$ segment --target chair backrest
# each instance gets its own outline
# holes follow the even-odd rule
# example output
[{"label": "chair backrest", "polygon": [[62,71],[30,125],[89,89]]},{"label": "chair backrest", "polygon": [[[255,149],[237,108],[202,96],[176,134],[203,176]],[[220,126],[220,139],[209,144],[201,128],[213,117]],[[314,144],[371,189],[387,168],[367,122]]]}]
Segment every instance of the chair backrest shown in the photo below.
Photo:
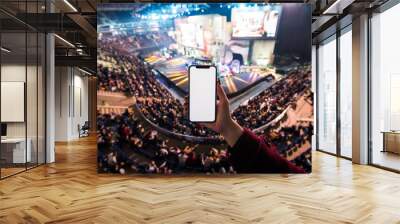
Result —
[{"label": "chair backrest", "polygon": [[85,121],[85,122],[82,126],[78,124],[78,130],[82,130],[83,131],[91,129],[90,128],[89,122],[87,121]]}]

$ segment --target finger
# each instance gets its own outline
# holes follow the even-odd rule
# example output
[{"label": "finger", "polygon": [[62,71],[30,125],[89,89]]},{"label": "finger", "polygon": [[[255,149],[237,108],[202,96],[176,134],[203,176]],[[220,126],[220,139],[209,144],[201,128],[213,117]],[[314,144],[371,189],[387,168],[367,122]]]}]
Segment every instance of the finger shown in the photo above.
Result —
[{"label": "finger", "polygon": [[217,86],[217,94],[219,99],[224,102],[228,102],[228,99],[226,95],[224,89],[223,91],[223,87],[219,84]]}]

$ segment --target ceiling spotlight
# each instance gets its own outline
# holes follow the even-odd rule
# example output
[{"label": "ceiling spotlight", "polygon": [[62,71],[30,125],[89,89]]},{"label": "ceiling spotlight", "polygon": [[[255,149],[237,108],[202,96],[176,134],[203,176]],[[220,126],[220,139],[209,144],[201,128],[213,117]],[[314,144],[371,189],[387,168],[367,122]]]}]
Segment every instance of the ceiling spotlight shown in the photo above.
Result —
[{"label": "ceiling spotlight", "polygon": [[67,0],[63,0],[65,4],[67,4],[74,12],[78,12],[78,10]]},{"label": "ceiling spotlight", "polygon": [[93,74],[83,69],[78,67],[78,71],[79,70],[84,73],[90,76]]},{"label": "ceiling spotlight", "polygon": [[3,51],[7,53],[10,53],[12,51],[6,48],[2,47],[0,48],[2,52]]},{"label": "ceiling spotlight", "polygon": [[75,45],[74,45],[70,42],[60,36],[56,34],[53,35],[63,42],[73,48],[75,48]]},{"label": "ceiling spotlight", "polygon": [[356,0],[337,0],[332,4],[322,13],[323,15],[334,14],[342,14],[344,9],[354,2]]}]

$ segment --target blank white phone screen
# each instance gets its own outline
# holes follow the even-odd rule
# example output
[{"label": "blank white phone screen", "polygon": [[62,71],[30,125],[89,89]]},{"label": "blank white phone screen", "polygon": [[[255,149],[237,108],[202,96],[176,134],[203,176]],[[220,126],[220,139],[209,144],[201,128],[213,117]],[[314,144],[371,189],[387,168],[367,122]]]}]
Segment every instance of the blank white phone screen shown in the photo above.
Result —
[{"label": "blank white phone screen", "polygon": [[189,89],[189,120],[195,122],[215,122],[216,110],[215,106],[216,102],[216,68],[212,66],[210,67],[197,67],[191,66],[189,72],[190,78]]}]

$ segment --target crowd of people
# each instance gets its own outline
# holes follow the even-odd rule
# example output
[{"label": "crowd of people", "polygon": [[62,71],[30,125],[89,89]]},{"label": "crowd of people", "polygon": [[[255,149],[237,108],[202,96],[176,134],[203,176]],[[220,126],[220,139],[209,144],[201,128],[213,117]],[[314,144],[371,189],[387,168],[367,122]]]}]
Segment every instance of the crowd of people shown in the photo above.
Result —
[{"label": "crowd of people", "polygon": [[[142,97],[152,97],[161,98],[170,93],[167,90],[161,86],[153,75],[146,75],[151,73],[151,69],[139,59],[135,56],[115,55],[109,56],[105,54],[100,54],[99,59],[104,63],[98,63],[97,68],[98,86],[98,90],[117,92],[122,92],[129,96]],[[107,63],[111,65],[113,66],[107,66]]]},{"label": "crowd of people", "polygon": [[232,117],[241,125],[250,129],[255,129],[267,124],[283,112],[287,107],[293,103],[295,103],[299,96],[300,96],[311,87],[311,74],[309,69],[300,69],[289,74],[284,78],[280,80],[260,94],[241,105],[233,112]]},{"label": "crowd of people", "polygon": [[311,173],[312,169],[312,159],[311,161],[312,156],[311,151],[311,147],[309,148],[299,156],[297,157],[293,160],[291,161],[297,166],[303,168],[306,173]]},{"label": "crowd of people", "polygon": [[170,36],[168,36],[167,32],[145,32],[147,33],[139,34],[133,34],[135,33],[128,34],[127,39],[128,37],[127,41],[132,44],[133,48],[138,49],[142,49],[149,48],[157,46],[164,45],[171,43],[174,41]]},{"label": "crowd of people", "polygon": [[[139,120],[132,111],[126,111],[122,115],[108,114],[98,114],[98,118],[97,122],[98,128],[98,168],[100,172],[108,172],[125,174],[130,172],[147,173],[167,174],[187,172],[219,173],[223,174],[230,173],[235,173],[235,169],[231,164],[227,147],[223,144],[218,148],[212,147],[206,152],[201,152],[196,149],[200,146],[187,143],[187,144],[181,147],[171,144],[168,138],[164,138],[155,130],[150,129],[146,130]],[[299,149],[304,145],[311,142],[311,135],[313,128],[311,123],[288,127],[283,127],[276,131],[272,131],[265,134],[265,140],[276,146],[280,154],[284,157],[288,157]],[[311,159],[310,148],[306,151],[292,161],[307,172],[311,172]]]},{"label": "crowd of people", "polygon": [[[229,159],[229,153],[226,146],[220,147],[207,146],[209,150],[198,150],[199,146],[188,143],[182,147],[177,146],[155,130],[150,129],[146,130],[143,126],[143,121],[131,110],[120,115],[112,114],[98,114],[98,153],[99,170],[103,172],[111,172],[124,173],[128,172],[151,173],[162,173],[167,174],[174,173],[196,171],[208,173],[235,173]],[[150,40],[157,41],[163,41],[164,35],[149,34],[141,37],[137,36],[123,40],[120,36],[100,39],[98,60],[102,63],[98,63],[98,90],[116,92],[121,92],[128,96],[136,97],[136,106],[145,117],[154,124],[173,133],[204,137],[219,138],[218,134],[209,129],[190,122],[184,112],[184,105],[178,100],[159,82],[150,65],[146,63],[127,49],[146,47]],[[305,67],[289,74],[272,86],[234,110],[232,116],[242,126],[251,129],[256,129],[270,122],[279,115],[311,87],[311,77],[309,68]],[[307,126],[285,127],[268,136],[284,157],[294,151],[311,139],[312,125]],[[307,171],[311,170],[310,153],[305,153],[293,160],[295,164],[302,167]]]},{"label": "crowd of people", "polygon": [[[152,122],[161,127],[176,133],[194,136],[211,137],[218,136],[210,130],[190,122],[183,112],[183,105],[161,84],[157,81],[155,76],[152,72],[150,67],[136,56],[132,55],[127,56],[115,54],[104,50],[98,57],[102,63],[98,63],[98,90],[117,92],[122,92],[128,96],[133,96],[137,98],[137,105],[145,116]],[[107,62],[111,66],[107,66]]]},{"label": "crowd of people", "polygon": [[[138,106],[149,120],[163,128],[170,130],[176,133],[195,136],[210,137],[215,137],[215,133],[205,128],[200,127],[190,122],[183,113],[183,105],[163,86],[158,82],[149,65],[145,63],[135,55],[129,55],[119,54],[114,51],[117,49],[109,49],[106,45],[99,55],[99,60],[103,62],[107,62],[113,66],[107,66],[103,63],[98,63],[98,86],[99,90],[118,92],[122,92],[129,96],[141,97],[145,97],[145,100],[139,102]],[[251,129],[256,129],[270,122],[280,114],[306,90],[310,88],[311,84],[311,76],[308,68],[300,68],[288,75],[260,94],[256,96],[234,110],[232,115],[237,122],[244,127]],[[149,34],[150,36],[159,37],[164,35]],[[125,41],[118,40],[117,44]],[[136,49],[137,46],[130,46]],[[126,42],[132,42],[128,39]]]},{"label": "crowd of people", "polygon": [[[265,132],[265,139],[270,142],[277,147],[280,154],[285,157],[289,157],[298,150],[307,144],[311,144],[311,140],[313,132],[313,126],[311,122],[299,122],[299,124],[293,126],[285,127],[281,127],[277,130],[273,130]],[[303,168],[307,172],[311,171],[311,165],[310,154],[309,150],[306,152],[302,153],[302,156],[296,157],[294,161],[296,165]]]},{"label": "crowd of people", "polygon": [[114,33],[110,32],[108,33],[103,33],[99,36],[98,41],[98,45],[102,48],[114,49],[120,52],[133,52],[133,51],[162,46],[167,46],[175,41],[170,37],[167,32],[152,32],[140,33],[126,32],[122,32]]},{"label": "crowd of people", "polygon": [[167,45],[174,40],[165,32],[150,32],[142,34],[136,34],[124,32],[116,34],[111,33],[100,35],[98,39],[98,53],[97,59],[99,63],[97,64],[98,89],[101,90],[115,92],[122,92],[130,96],[134,96],[139,97],[144,96],[157,97],[161,97],[168,92],[158,84],[153,75],[151,75],[151,68],[136,56],[135,50],[152,47],[156,47],[160,45]]},{"label": "crowd of people", "polygon": [[192,136],[208,137],[212,137],[217,138],[217,134],[211,130],[196,124],[189,121],[187,117],[184,113],[184,106],[177,100],[171,96],[166,96],[163,98],[156,99],[156,98],[144,100],[139,100],[137,104],[144,115],[153,123],[174,133],[182,134]]},{"label": "crowd of people", "polygon": [[212,148],[207,152],[200,152],[196,149],[200,146],[187,144],[185,147],[179,147],[173,144],[170,144],[168,139],[163,139],[156,130],[146,130],[142,125],[139,119],[135,116],[133,112],[126,110],[122,115],[108,114],[98,114],[97,124],[98,128],[98,168],[100,172],[111,172],[124,174],[128,172],[150,173],[167,174],[185,172],[226,173],[235,173],[234,169],[230,163],[228,149],[222,149]]},{"label": "crowd of people", "polygon": [[[133,96],[144,99],[137,101],[138,105],[144,115],[152,122],[161,127],[176,133],[195,136],[210,137],[214,137],[217,135],[206,128],[201,127],[195,124],[191,123],[183,113],[183,105],[163,86],[159,83],[153,74],[150,67],[144,63],[136,56],[129,56],[119,55],[111,57],[112,56],[100,56],[103,61],[108,62],[114,66],[110,67],[102,64],[98,64],[98,86],[99,90],[118,92],[122,92],[129,96]],[[285,108],[296,100],[298,96],[310,87],[311,81],[308,72],[300,72],[290,74],[285,78],[279,81],[259,95],[251,99],[245,104],[238,107],[232,114],[234,118],[243,126],[250,129],[254,129],[266,124],[283,112]]]}]

